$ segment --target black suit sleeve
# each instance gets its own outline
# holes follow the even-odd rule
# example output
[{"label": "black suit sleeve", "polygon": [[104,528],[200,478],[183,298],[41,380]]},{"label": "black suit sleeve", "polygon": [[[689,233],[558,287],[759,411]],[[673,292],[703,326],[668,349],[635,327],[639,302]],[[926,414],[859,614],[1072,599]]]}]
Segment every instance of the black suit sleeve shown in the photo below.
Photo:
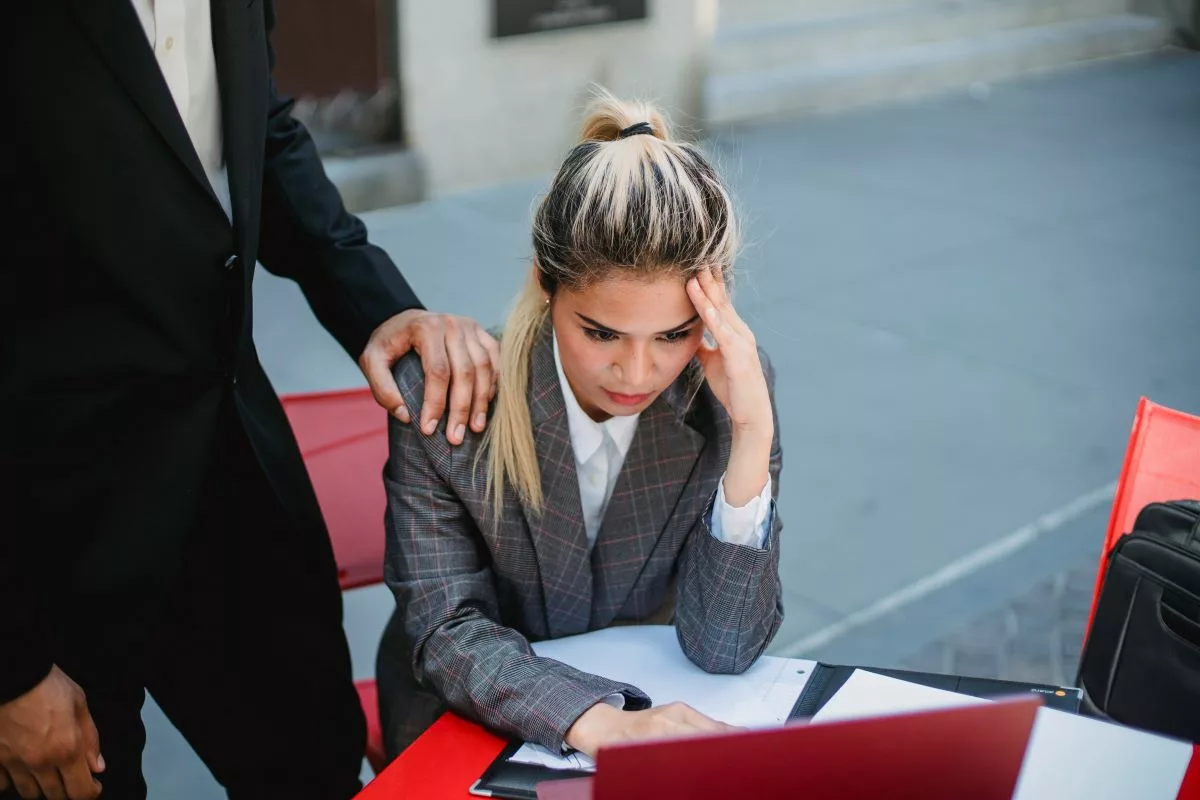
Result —
[{"label": "black suit sleeve", "polygon": [[[346,211],[339,193],[325,173],[312,138],[303,125],[290,116],[294,100],[278,95],[272,78],[265,148],[261,213],[259,260],[272,273],[296,280],[321,323],[353,358],[361,353],[372,331],[382,322],[401,311],[423,306],[384,250],[368,242],[366,228],[358,218]],[[268,40],[276,18],[271,1],[265,3],[270,65],[273,70],[275,58]]]},{"label": "black suit sleeve", "polygon": [[[0,526],[0,706],[34,688],[49,673],[54,662],[55,638],[51,625],[44,567],[47,561],[43,548],[58,531],[48,529],[20,480],[28,474],[29,444],[23,444],[16,431],[29,425],[16,401],[22,385],[20,376],[9,373],[5,355],[0,355],[0,466],[0,505],[8,514]],[[26,254],[38,235],[25,233],[38,224],[31,211],[41,199],[41,193],[24,182],[31,175],[10,162],[0,172],[5,184],[23,186],[17,193],[17,212],[4,216],[2,237],[15,244],[17,253]],[[0,307],[5,315],[0,321],[0,353],[22,353],[15,340],[24,331],[17,305],[28,301],[29,293],[23,291],[16,259],[0,266]],[[4,126],[0,134],[0,153],[25,153],[29,127]],[[13,100],[9,85],[2,86],[6,106]],[[11,60],[6,60],[3,68],[6,81]],[[18,115],[25,106],[17,99]],[[42,257],[52,259],[56,256],[42,252]]]},{"label": "black suit sleeve", "polygon": [[[49,673],[54,662],[54,636],[46,610],[43,589],[38,580],[38,572],[28,565],[39,563],[19,539],[31,534],[13,519],[5,532],[0,533],[0,654],[0,705],[33,689]],[[20,508],[14,496],[12,504],[6,504],[6,508]]]}]

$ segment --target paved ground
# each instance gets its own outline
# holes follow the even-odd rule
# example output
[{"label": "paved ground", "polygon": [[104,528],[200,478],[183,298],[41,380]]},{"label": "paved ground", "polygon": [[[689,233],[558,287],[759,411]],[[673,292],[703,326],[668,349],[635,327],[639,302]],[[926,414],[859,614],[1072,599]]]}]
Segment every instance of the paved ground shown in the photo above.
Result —
[{"label": "paved ground", "polygon": [[[786,523],[782,556],[787,619],[772,650],[818,657],[1048,680],[1071,680],[1110,496],[1138,396],[1200,413],[1197,211],[1200,201],[1200,57],[1179,54],[1105,64],[992,88],[991,93],[817,120],[747,128],[721,134],[712,143],[744,209],[748,232],[738,304],[776,364],[785,464],[780,507]],[[527,266],[529,208],[543,180],[367,215],[372,237],[389,250],[429,306],[499,321]],[[294,286],[264,274],[256,283],[258,347],[280,392],[361,385],[355,366],[316,325]],[[147,767],[153,797],[211,798],[217,790],[155,708],[149,707]],[[371,674],[378,633],[392,601],[374,587],[348,595],[346,621],[358,675]]]},{"label": "paved ground", "polygon": [[901,667],[916,670],[1066,685],[1074,685],[1096,577],[1096,565],[1090,563],[1057,573],[1016,597],[1004,607],[984,615],[950,635],[927,644],[900,663]]}]

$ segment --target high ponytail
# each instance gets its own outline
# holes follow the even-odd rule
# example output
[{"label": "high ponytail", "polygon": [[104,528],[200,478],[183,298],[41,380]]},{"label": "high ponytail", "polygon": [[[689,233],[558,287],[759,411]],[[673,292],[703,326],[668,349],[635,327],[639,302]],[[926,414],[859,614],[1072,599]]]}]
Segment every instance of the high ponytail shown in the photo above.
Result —
[{"label": "high ponytail", "polygon": [[600,142],[616,141],[621,138],[622,132],[642,122],[648,123],[651,136],[663,141],[671,141],[669,124],[663,115],[656,109],[646,103],[638,101],[623,101],[604,90],[598,90],[595,97],[589,106],[580,134],[580,143],[591,141]]}]

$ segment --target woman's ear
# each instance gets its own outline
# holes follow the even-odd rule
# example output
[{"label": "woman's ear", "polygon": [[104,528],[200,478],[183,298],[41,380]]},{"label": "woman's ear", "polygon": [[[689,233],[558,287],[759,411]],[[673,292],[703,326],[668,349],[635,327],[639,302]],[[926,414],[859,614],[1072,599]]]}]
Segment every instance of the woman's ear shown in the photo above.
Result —
[{"label": "woman's ear", "polygon": [[553,293],[553,287],[548,286],[543,273],[535,257],[532,264],[531,271],[531,277],[533,282],[540,287],[543,292],[546,296],[547,305]]}]

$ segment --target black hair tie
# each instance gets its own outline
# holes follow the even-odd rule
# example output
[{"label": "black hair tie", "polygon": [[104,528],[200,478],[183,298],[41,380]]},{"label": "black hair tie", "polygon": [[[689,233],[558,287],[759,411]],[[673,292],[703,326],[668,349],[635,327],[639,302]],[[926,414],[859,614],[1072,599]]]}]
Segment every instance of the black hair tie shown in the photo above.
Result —
[{"label": "black hair tie", "polygon": [[638,122],[619,131],[618,138],[623,139],[630,136],[642,134],[653,135],[654,133],[652,126],[647,122]]}]

